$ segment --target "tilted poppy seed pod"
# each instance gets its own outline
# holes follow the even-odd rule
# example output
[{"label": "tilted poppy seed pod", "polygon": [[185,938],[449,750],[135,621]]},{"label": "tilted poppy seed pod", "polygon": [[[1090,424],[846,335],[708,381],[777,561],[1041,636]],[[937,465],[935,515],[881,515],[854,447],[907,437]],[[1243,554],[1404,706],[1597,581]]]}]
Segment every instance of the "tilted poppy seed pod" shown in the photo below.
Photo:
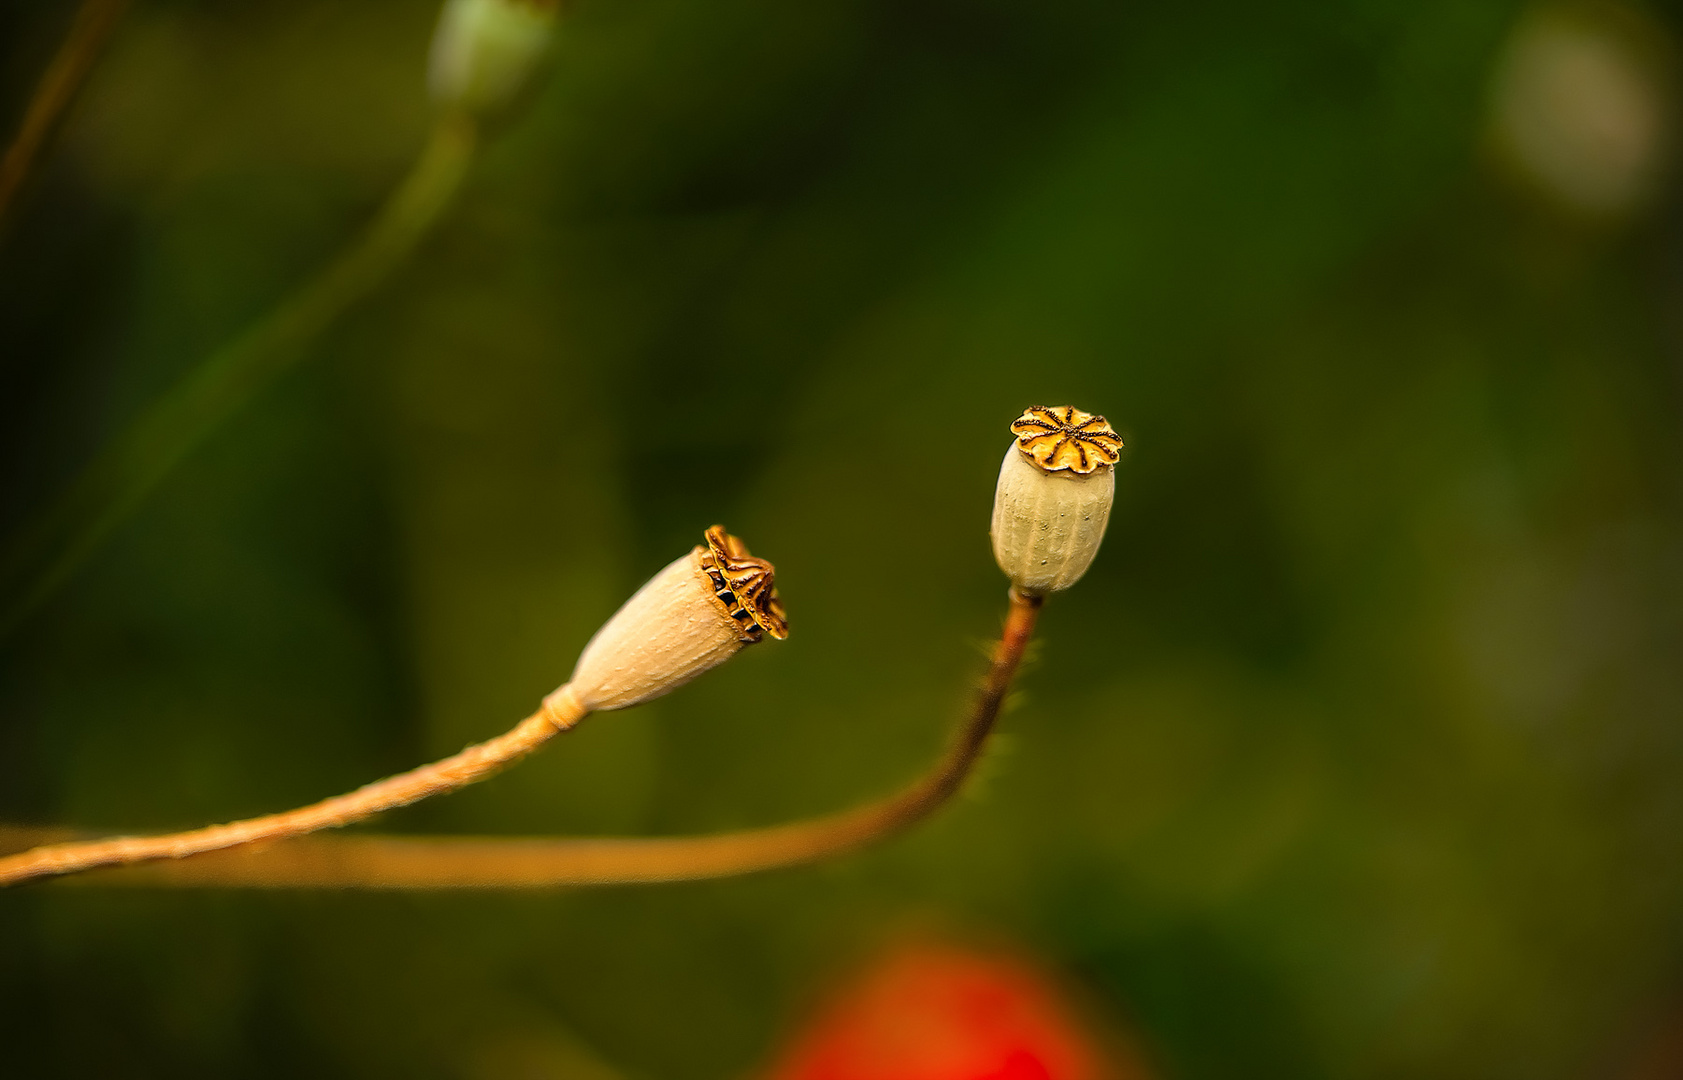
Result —
[{"label": "tilted poppy seed pod", "polygon": [[510,104],[525,86],[550,45],[557,18],[558,0],[446,0],[433,38],[429,68],[429,83],[434,100],[478,114],[494,113]]},{"label": "tilted poppy seed pod", "polygon": [[1018,589],[1032,596],[1068,588],[1084,574],[1096,555],[1107,524],[1114,493],[1114,471],[1123,443],[1104,418],[1067,406],[1030,408],[1010,426],[1016,438],[1006,453],[999,476],[990,532],[997,563]]},{"label": "tilted poppy seed pod", "polygon": [[787,638],[787,622],[775,585],[773,564],[752,556],[744,543],[717,524],[705,532],[706,547],[699,546],[667,566],[649,581],[604,625],[584,648],[567,690],[587,709],[598,711],[626,708],[662,695],[682,685],[768,634],[777,639]]}]

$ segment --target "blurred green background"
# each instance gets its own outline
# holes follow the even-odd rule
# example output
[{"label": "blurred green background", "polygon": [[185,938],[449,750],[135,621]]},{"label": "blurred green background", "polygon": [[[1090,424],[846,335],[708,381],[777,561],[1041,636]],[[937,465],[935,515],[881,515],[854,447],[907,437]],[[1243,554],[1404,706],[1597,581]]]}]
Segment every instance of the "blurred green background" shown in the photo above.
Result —
[{"label": "blurred green background", "polygon": [[[1083,0],[583,0],[566,16],[550,72],[488,140],[460,201],[408,266],[192,457],[54,602],[0,648],[0,821],[135,830],[181,827],[302,804],[501,732],[565,677],[588,635],[647,577],[722,521],[775,563],[794,629],[657,704],[599,718],[485,786],[387,817],[381,828],[437,832],[672,833],[772,822],[880,794],[924,767],[962,710],[1005,601],[985,532],[1008,423],[1028,404],[1069,402],[1107,415],[1128,440],[1109,537],[1089,577],[1047,606],[1040,649],[984,778],[936,821],[876,850],[820,867],[679,887],[503,894],[260,893],[31,887],[0,893],[0,1070],[13,1077],[749,1077],[830,980],[909,927],[1027,947],[1078,985],[1098,1028],[1134,1032],[1163,1078],[1683,1077],[1665,1045],[1683,1026],[1683,221],[1664,177],[1614,211],[1577,209],[1492,147],[1492,84],[1528,9],[1510,0],[1210,0],[1182,5]],[[338,249],[406,170],[433,119],[424,84],[432,0],[137,0],[0,237],[0,524],[17,529],[124,421]],[[68,4],[11,0],[0,7],[0,97],[8,133],[69,20]],[[1663,160],[1669,11],[1583,8],[1645,44]]]}]

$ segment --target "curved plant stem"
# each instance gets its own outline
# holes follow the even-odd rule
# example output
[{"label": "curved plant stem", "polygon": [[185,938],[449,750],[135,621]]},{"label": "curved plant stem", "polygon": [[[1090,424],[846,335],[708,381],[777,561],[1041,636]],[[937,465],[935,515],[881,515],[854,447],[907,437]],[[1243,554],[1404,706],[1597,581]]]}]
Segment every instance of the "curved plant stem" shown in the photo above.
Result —
[{"label": "curved plant stem", "polygon": [[473,152],[476,132],[470,119],[455,114],[441,119],[416,165],[367,230],[318,275],[206,361],[116,437],[53,505],[10,545],[0,575],[5,591],[0,613],[0,640],[7,636],[74,574],[79,566],[197,444],[269,380],[298,360],[307,345],[347,308],[373,290],[418,244],[456,192]]},{"label": "curved plant stem", "polygon": [[0,158],[0,221],[4,217],[39,155],[40,151],[82,85],[128,4],[128,0],[83,0],[62,44],[37,84],[13,139]]},{"label": "curved plant stem", "polygon": [[[893,835],[928,817],[958,791],[984,749],[1037,621],[1041,600],[1013,592],[1004,631],[974,706],[947,752],[929,772],[895,795],[850,810],[778,826],[702,836],[671,838],[435,838],[375,836],[295,839],[265,847],[246,846],[177,862],[157,862],[97,875],[88,884],[282,888],[442,889],[447,888],[520,888],[669,882],[727,877],[806,863],[848,852]],[[87,849],[90,844],[64,844],[0,860],[0,885],[65,871],[42,858],[47,852]],[[156,849],[173,838],[99,842],[104,845],[149,844],[154,858],[173,855]],[[118,862],[109,857],[96,864],[79,862],[72,870]],[[41,867],[20,875],[16,867]]]},{"label": "curved plant stem", "polygon": [[535,751],[554,735],[573,726],[589,712],[569,692],[552,694],[542,708],[505,734],[467,748],[453,756],[365,786],[354,791],[290,811],[178,833],[146,837],[125,837],[51,844],[0,859],[0,887],[43,877],[60,876],[106,866],[129,865],[163,859],[177,859],[238,846],[282,840],[329,828],[341,827],[379,813],[475,783]]}]

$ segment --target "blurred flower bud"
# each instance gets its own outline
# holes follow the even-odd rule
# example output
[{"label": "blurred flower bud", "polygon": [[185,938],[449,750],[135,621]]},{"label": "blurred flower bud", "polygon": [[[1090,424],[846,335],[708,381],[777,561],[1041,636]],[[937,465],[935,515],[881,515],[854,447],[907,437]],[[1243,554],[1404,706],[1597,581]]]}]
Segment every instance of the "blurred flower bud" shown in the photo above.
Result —
[{"label": "blurred flower bud", "polygon": [[462,108],[477,114],[492,113],[508,105],[525,86],[549,46],[557,19],[558,0],[446,0],[434,35],[430,59],[429,85],[434,98],[443,104]]},{"label": "blurred flower bud", "polygon": [[1010,426],[1017,439],[1007,451],[999,476],[990,533],[997,563],[1018,589],[1032,596],[1069,587],[1083,575],[1095,557],[1106,527],[1114,493],[1113,469],[1123,443],[1104,418],[1066,406],[1031,408]]},{"label": "blurred flower bud", "polygon": [[1634,211],[1655,191],[1669,146],[1670,115],[1667,44],[1662,30],[1624,3],[1558,4],[1537,8],[1516,25],[1494,75],[1491,100],[1491,135],[1501,163],[1516,178],[1566,211],[1593,218],[1616,218]]},{"label": "blurred flower bud", "polygon": [[706,547],[696,547],[652,578],[603,626],[585,647],[566,691],[588,710],[599,711],[626,708],[665,694],[715,666],[767,633],[780,640],[787,637],[787,623],[774,583],[774,567],[768,561],[751,556],[743,542],[716,524],[705,532]]}]

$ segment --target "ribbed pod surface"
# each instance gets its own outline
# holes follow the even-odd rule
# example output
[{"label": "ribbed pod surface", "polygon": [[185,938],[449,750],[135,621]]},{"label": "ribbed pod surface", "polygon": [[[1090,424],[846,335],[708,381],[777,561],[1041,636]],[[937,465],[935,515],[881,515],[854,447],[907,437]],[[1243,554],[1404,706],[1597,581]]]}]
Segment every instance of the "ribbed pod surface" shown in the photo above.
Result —
[{"label": "ribbed pod surface", "polygon": [[1035,595],[1067,588],[1085,573],[1096,555],[1105,531],[1114,493],[1114,470],[1107,465],[1084,475],[1069,471],[1045,472],[1029,461],[1014,442],[1007,450],[999,475],[990,534],[997,563],[1019,589]]}]

